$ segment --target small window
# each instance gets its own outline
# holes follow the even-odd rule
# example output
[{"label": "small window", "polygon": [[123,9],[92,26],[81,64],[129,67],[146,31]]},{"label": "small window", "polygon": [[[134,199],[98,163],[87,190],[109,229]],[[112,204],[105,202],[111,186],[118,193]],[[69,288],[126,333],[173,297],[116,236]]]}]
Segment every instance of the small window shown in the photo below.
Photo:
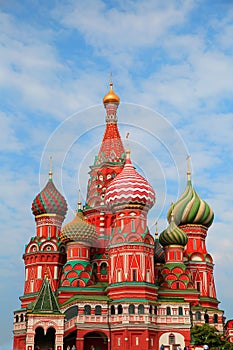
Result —
[{"label": "small window", "polygon": [[50,239],[51,235],[51,226],[48,226],[48,236]]},{"label": "small window", "polygon": [[20,316],[20,322],[23,322],[24,320],[24,315],[22,313]]},{"label": "small window", "polygon": [[198,311],[195,313],[195,317],[196,321],[201,321],[201,313],[202,312]]},{"label": "small window", "polygon": [[178,309],[179,316],[182,316],[183,314],[183,309],[184,308],[180,307]]},{"label": "small window", "polygon": [[142,304],[141,303],[138,307],[138,314],[144,314],[144,305]]},{"label": "small window", "polygon": [[137,281],[137,271],[135,268],[132,272],[133,276],[132,280],[133,278],[133,281]]},{"label": "small window", "polygon": [[118,306],[118,314],[122,314],[123,313],[123,309],[121,304],[119,305]]},{"label": "small window", "polygon": [[204,316],[205,322],[205,323],[209,323],[209,316],[206,312]]},{"label": "small window", "polygon": [[171,345],[175,344],[175,338],[174,334],[171,333],[169,336],[169,344]]},{"label": "small window", "polygon": [[197,248],[196,239],[194,239],[193,242],[193,249],[196,250]]},{"label": "small window", "polygon": [[115,315],[115,306],[113,305],[111,305],[111,315]]},{"label": "small window", "polygon": [[134,304],[130,304],[129,307],[129,314],[135,314],[135,305]]},{"label": "small window", "polygon": [[157,306],[155,306],[154,309],[154,314],[157,315]]},{"label": "small window", "polygon": [[102,274],[106,275],[107,273],[107,263],[106,262],[102,262],[100,268],[101,274]]},{"label": "small window", "polygon": [[87,315],[91,315],[91,306],[89,305],[85,305],[84,308],[84,314]]},{"label": "small window", "polygon": [[171,314],[171,308],[169,307],[167,307],[166,310],[168,316],[172,315]]},{"label": "small window", "polygon": [[100,305],[96,305],[95,308],[95,315],[101,315],[102,313],[102,307]]},{"label": "small window", "polygon": [[119,270],[121,269],[117,270],[117,282],[121,282],[121,270]]},{"label": "small window", "polygon": [[149,314],[152,314],[153,308],[152,310],[152,305],[150,305],[149,308]]},{"label": "small window", "polygon": [[132,219],[131,222],[131,228],[132,232],[135,232],[135,219]]},{"label": "small window", "polygon": [[213,319],[214,323],[218,323],[218,315],[216,314],[214,314]]},{"label": "small window", "polygon": [[196,282],[196,287],[199,292],[201,291],[201,282]]}]

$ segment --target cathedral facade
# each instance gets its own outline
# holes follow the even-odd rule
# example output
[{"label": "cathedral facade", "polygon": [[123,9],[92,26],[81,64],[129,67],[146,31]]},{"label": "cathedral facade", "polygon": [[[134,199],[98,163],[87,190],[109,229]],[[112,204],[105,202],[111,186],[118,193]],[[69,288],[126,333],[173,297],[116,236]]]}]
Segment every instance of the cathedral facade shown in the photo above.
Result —
[{"label": "cathedral facade", "polygon": [[117,110],[120,100],[113,90],[113,86],[110,82],[110,90],[102,100],[106,111],[106,127],[99,152],[90,168],[86,201],[84,205],[79,202],[76,215],[70,223],[63,225],[67,210],[66,200],[56,188],[50,170],[48,182],[45,187],[35,198],[32,203],[32,211],[35,218],[36,227],[34,235],[26,246],[23,257],[25,265],[25,276],[24,293],[20,298],[21,304],[20,309],[14,312],[14,350],[137,350],[158,350],[163,343],[165,350],[176,350],[179,346],[184,347],[191,343],[190,331],[193,326],[208,323],[222,332],[224,323],[223,311],[218,308],[213,271],[213,259],[206,249],[206,238],[214,217],[211,207],[200,197],[192,186],[191,173],[187,171],[187,182],[182,195],[169,209],[167,214],[168,224],[166,229],[159,234],[152,235],[147,224],[147,215],[157,199],[154,190],[146,179],[138,173],[131,161],[130,151],[123,146],[117,123]]}]

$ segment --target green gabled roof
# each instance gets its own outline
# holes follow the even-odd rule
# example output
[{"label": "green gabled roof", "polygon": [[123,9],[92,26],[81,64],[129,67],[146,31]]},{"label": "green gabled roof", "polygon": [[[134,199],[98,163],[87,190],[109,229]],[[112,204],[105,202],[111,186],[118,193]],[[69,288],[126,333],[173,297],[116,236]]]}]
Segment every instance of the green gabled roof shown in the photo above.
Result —
[{"label": "green gabled roof", "polygon": [[157,300],[153,300],[141,298],[122,298],[120,299],[115,299],[111,302],[116,303],[131,303],[146,304],[150,303],[151,304],[158,304],[158,301]]},{"label": "green gabled roof", "polygon": [[40,313],[45,314],[61,314],[57,300],[53,292],[47,276],[45,276],[45,277],[40,290],[34,306],[31,313],[36,314]]},{"label": "green gabled roof", "polygon": [[108,296],[100,295],[75,295],[68,300],[62,304],[61,305],[62,307],[66,305],[74,302],[74,301],[91,302],[95,301],[102,302],[100,301],[106,302],[110,301],[109,297]]},{"label": "green gabled roof", "polygon": [[174,303],[181,302],[185,302],[185,301],[184,297],[180,297],[176,296],[178,297],[171,296],[173,297],[163,296],[159,296],[157,300],[157,302],[169,302]]}]

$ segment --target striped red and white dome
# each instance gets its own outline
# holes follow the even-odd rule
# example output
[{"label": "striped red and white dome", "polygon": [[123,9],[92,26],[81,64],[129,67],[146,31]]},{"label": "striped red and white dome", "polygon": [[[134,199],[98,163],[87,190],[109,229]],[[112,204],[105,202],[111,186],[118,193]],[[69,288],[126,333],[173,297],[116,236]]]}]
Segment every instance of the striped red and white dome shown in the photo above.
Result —
[{"label": "striped red and white dome", "polygon": [[112,209],[119,207],[133,207],[138,206],[142,207],[146,210],[148,210],[154,205],[155,201],[155,193],[153,189],[146,179],[142,175],[138,174],[131,162],[130,157],[130,152],[126,150],[126,162],[124,167],[121,173],[116,176],[116,178],[112,180],[106,190],[105,195],[105,202],[108,207]]}]

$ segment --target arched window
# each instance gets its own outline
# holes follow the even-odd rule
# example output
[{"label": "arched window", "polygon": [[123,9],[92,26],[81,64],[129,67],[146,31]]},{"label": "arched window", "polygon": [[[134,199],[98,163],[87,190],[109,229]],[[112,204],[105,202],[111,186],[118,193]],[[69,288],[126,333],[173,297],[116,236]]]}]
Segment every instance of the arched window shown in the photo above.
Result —
[{"label": "arched window", "polygon": [[22,313],[20,316],[20,322],[23,322],[24,320],[24,315]]},{"label": "arched window", "polygon": [[196,240],[195,238],[193,241],[193,249],[196,250],[197,249]]},{"label": "arched window", "polygon": [[138,270],[134,269],[132,271],[132,279],[134,282],[137,281],[137,271]]},{"label": "arched window", "polygon": [[150,305],[149,308],[149,314],[152,314],[152,305]]},{"label": "arched window", "polygon": [[95,315],[101,315],[102,313],[102,307],[100,305],[96,305],[95,308]]},{"label": "arched window", "polygon": [[134,304],[130,304],[129,307],[129,314],[135,314],[135,305]]},{"label": "arched window", "polygon": [[179,316],[182,316],[183,314],[183,308],[181,306],[178,308],[178,312]]},{"label": "arched window", "polygon": [[171,313],[171,309],[172,308],[168,307],[166,309],[167,316],[168,314],[170,317]]},{"label": "arched window", "polygon": [[118,269],[117,272],[117,282],[121,282],[121,278],[122,274],[121,273],[121,269]]},{"label": "arched window", "polygon": [[142,304],[141,303],[138,307],[138,314],[144,314],[144,305]]},{"label": "arched window", "polygon": [[106,275],[107,273],[107,263],[106,262],[102,262],[100,268],[101,274],[102,274]]},{"label": "arched window", "polygon": [[85,305],[84,308],[84,314],[87,315],[91,315],[91,306],[89,305]]},{"label": "arched window", "polygon": [[201,321],[201,313],[202,312],[198,311],[195,313],[195,317],[196,321]]},{"label": "arched window", "polygon": [[131,222],[131,228],[132,232],[135,232],[135,219],[132,219]]},{"label": "arched window", "polygon": [[215,314],[214,313],[213,318],[214,323],[218,323],[218,316],[219,315]]},{"label": "arched window", "polygon": [[199,292],[201,291],[201,282],[196,282],[196,287]]},{"label": "arched window", "polygon": [[113,305],[111,305],[111,315],[115,315],[115,306]]},{"label": "arched window", "polygon": [[169,336],[169,344],[171,345],[175,344],[175,338],[174,334],[171,333]]},{"label": "arched window", "polygon": [[157,315],[157,306],[155,306],[154,309],[154,314]]},{"label": "arched window", "polygon": [[16,323],[20,322],[19,321],[19,317],[20,316],[16,315],[15,320]]},{"label": "arched window", "polygon": [[205,323],[209,323],[209,316],[206,312],[204,315]]},{"label": "arched window", "polygon": [[122,314],[123,313],[123,309],[121,304],[119,305],[118,306],[118,314]]}]

